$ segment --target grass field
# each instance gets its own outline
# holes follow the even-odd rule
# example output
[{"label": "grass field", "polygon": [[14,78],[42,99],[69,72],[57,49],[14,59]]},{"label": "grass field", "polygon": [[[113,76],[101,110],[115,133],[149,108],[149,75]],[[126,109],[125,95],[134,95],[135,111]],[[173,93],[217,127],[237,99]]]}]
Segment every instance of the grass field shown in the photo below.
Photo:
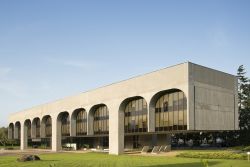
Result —
[{"label": "grass field", "polygon": [[[30,162],[17,162],[16,160],[18,156],[0,156],[0,167],[14,167],[18,166],[23,167],[74,167],[72,166],[79,167],[138,167],[203,167],[203,164],[201,163],[201,159],[189,158],[168,157],[148,156],[123,155],[119,156],[110,155],[102,153],[57,153],[53,154],[49,153],[51,154],[46,154],[40,155],[42,161]],[[209,167],[250,167],[250,162],[247,162],[247,160],[224,160],[218,159],[214,160],[209,158],[208,163]]]}]

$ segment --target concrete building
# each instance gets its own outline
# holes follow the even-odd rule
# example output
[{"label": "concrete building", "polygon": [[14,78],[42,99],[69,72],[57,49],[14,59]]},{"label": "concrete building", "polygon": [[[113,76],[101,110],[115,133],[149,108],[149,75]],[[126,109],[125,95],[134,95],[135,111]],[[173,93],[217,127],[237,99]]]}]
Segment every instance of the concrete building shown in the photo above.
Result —
[{"label": "concrete building", "polygon": [[29,143],[41,142],[51,147],[52,151],[59,151],[65,143],[76,143],[78,148],[85,147],[92,147],[109,148],[109,154],[119,154],[123,153],[124,149],[138,148],[146,145],[166,145],[170,143],[171,133],[203,131],[238,130],[237,82],[237,78],[233,75],[229,74],[188,62],[186,62],[116,83],[112,84],[74,96],[68,97],[49,103],[33,107],[29,109],[9,115],[9,138],[20,139],[21,149],[26,149]]}]

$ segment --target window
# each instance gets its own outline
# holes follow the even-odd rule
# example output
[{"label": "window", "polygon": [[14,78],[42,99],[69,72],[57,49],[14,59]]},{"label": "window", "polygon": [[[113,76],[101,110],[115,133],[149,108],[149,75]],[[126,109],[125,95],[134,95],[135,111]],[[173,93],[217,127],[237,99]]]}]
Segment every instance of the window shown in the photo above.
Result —
[{"label": "window", "polygon": [[125,108],[124,127],[125,133],[144,132],[148,131],[147,130],[147,105],[146,101],[142,98],[138,98],[134,100],[132,100],[126,104]]},{"label": "window", "polygon": [[36,138],[40,138],[40,119],[37,118],[35,121],[35,128],[36,126],[35,131],[36,133],[35,134]]},{"label": "window", "polygon": [[167,93],[159,97],[159,98],[156,103],[155,110],[155,130],[158,131],[178,130],[183,130],[187,129],[187,112],[186,107],[187,109],[186,103],[187,105],[185,94],[181,91],[177,91],[173,92]]},{"label": "window", "polygon": [[61,132],[62,136],[70,136],[70,125],[69,114],[65,112],[66,113],[62,113],[61,118]]},{"label": "window", "polygon": [[107,106],[103,105],[99,107],[94,111],[94,129],[93,127],[94,131],[94,134],[108,134],[109,132],[109,114]]},{"label": "window", "polygon": [[82,109],[78,111],[76,118],[76,135],[79,136],[83,135],[87,135],[87,114],[85,110],[83,109]]},{"label": "window", "polygon": [[49,116],[45,118],[45,137],[51,137],[52,135],[52,127],[51,124],[52,126],[51,121],[51,117]]}]

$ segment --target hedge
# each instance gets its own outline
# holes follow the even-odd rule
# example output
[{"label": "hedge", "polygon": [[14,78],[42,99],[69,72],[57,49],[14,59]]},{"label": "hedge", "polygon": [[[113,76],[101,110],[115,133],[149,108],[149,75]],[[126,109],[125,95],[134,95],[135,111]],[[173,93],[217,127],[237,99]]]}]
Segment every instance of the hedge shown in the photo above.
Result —
[{"label": "hedge", "polygon": [[247,157],[246,153],[240,153],[228,152],[224,151],[222,152],[188,152],[180,153],[180,154],[176,156],[178,157],[193,158],[210,159],[236,159],[243,160],[247,159]]}]

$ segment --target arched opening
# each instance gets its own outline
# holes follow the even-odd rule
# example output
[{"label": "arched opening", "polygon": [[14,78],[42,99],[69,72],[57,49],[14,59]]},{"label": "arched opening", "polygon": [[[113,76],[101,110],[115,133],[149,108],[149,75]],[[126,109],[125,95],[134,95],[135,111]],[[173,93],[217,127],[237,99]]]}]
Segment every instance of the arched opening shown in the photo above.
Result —
[{"label": "arched opening", "polygon": [[8,138],[12,140],[14,139],[14,124],[12,123],[9,124],[8,133]]},{"label": "arched opening", "polygon": [[87,119],[87,115],[88,115],[85,109],[83,108],[78,108],[73,111],[71,118],[71,141],[76,144],[77,149],[81,149],[88,148],[90,147],[91,139],[91,137],[88,137],[87,134],[88,124]]},{"label": "arched opening", "polygon": [[93,127],[94,131],[94,134],[108,134],[109,132],[109,113],[108,109],[106,105],[102,105],[97,108],[96,109],[94,112],[94,123]]},{"label": "arched opening", "polygon": [[71,143],[70,134],[70,117],[69,113],[65,111],[66,112],[62,112],[58,115],[57,120],[57,126],[58,134],[57,132],[58,140],[58,145],[63,148],[63,149],[68,147],[68,143]]},{"label": "arched opening", "polygon": [[35,148],[41,147],[41,133],[40,135],[41,130],[40,125],[41,125],[40,120],[41,119],[37,117],[33,119],[31,126],[31,133],[32,147]]},{"label": "arched opening", "polygon": [[125,133],[132,133],[147,132],[147,104],[145,99],[141,97],[137,97],[139,98],[132,99],[126,104],[125,111],[124,125],[124,129]]},{"label": "arched opening", "polygon": [[61,136],[66,137],[66,136],[70,136],[70,123],[69,114],[68,112],[64,112],[63,114],[62,112],[61,119]]},{"label": "arched opening", "polygon": [[24,143],[25,147],[24,147],[25,149],[27,145],[27,147],[32,147],[31,132],[31,123],[30,119],[26,119],[28,120],[25,120],[24,125],[24,140],[23,138],[25,145]]},{"label": "arched opening", "polygon": [[156,101],[154,106],[155,114],[155,130],[156,132],[163,131],[169,131],[186,130],[187,128],[187,100],[185,95],[183,91],[177,89],[173,89],[171,90],[163,91],[156,95]]},{"label": "arched opening", "polygon": [[131,97],[124,100],[121,104],[118,112],[122,112],[124,117],[124,148],[126,152],[126,150],[137,149],[142,148],[145,144],[146,146],[147,141],[149,141],[150,135],[147,134],[148,128],[148,109],[146,100],[142,97],[138,96],[134,96],[136,97]]},{"label": "arched opening", "polygon": [[150,121],[151,129],[154,133],[153,139],[152,141],[152,145],[165,145],[169,146],[166,148],[171,149],[171,137],[170,133],[182,133],[182,130],[186,130],[187,128],[187,99],[184,93],[184,92],[179,89],[171,89],[167,90],[161,91],[155,94],[152,98],[149,105],[149,114],[151,118]]},{"label": "arched opening", "polygon": [[47,115],[43,117],[41,121],[41,126],[40,130],[41,134],[40,132],[41,136],[41,148],[48,149],[52,148],[51,147],[51,143],[52,131],[52,121],[51,116]]},{"label": "arched opening", "polygon": [[32,126],[33,129],[32,132],[33,133],[32,138],[38,139],[39,137],[40,139],[40,118],[37,117],[33,119]]},{"label": "arched opening", "polygon": [[72,135],[70,136],[83,136],[87,135],[87,113],[84,108],[80,108],[75,110],[74,111],[72,114],[71,120],[72,130],[71,129]]},{"label": "arched opening", "polygon": [[15,123],[14,136],[14,138],[19,140],[20,142],[21,134],[21,124],[19,121]]},{"label": "arched opening", "polygon": [[109,136],[108,138],[109,130],[109,112],[108,107],[104,104],[99,104],[94,106],[90,109],[88,122],[89,128],[89,134],[92,135],[93,135],[92,141],[89,146],[100,149],[105,149],[109,147]]}]

